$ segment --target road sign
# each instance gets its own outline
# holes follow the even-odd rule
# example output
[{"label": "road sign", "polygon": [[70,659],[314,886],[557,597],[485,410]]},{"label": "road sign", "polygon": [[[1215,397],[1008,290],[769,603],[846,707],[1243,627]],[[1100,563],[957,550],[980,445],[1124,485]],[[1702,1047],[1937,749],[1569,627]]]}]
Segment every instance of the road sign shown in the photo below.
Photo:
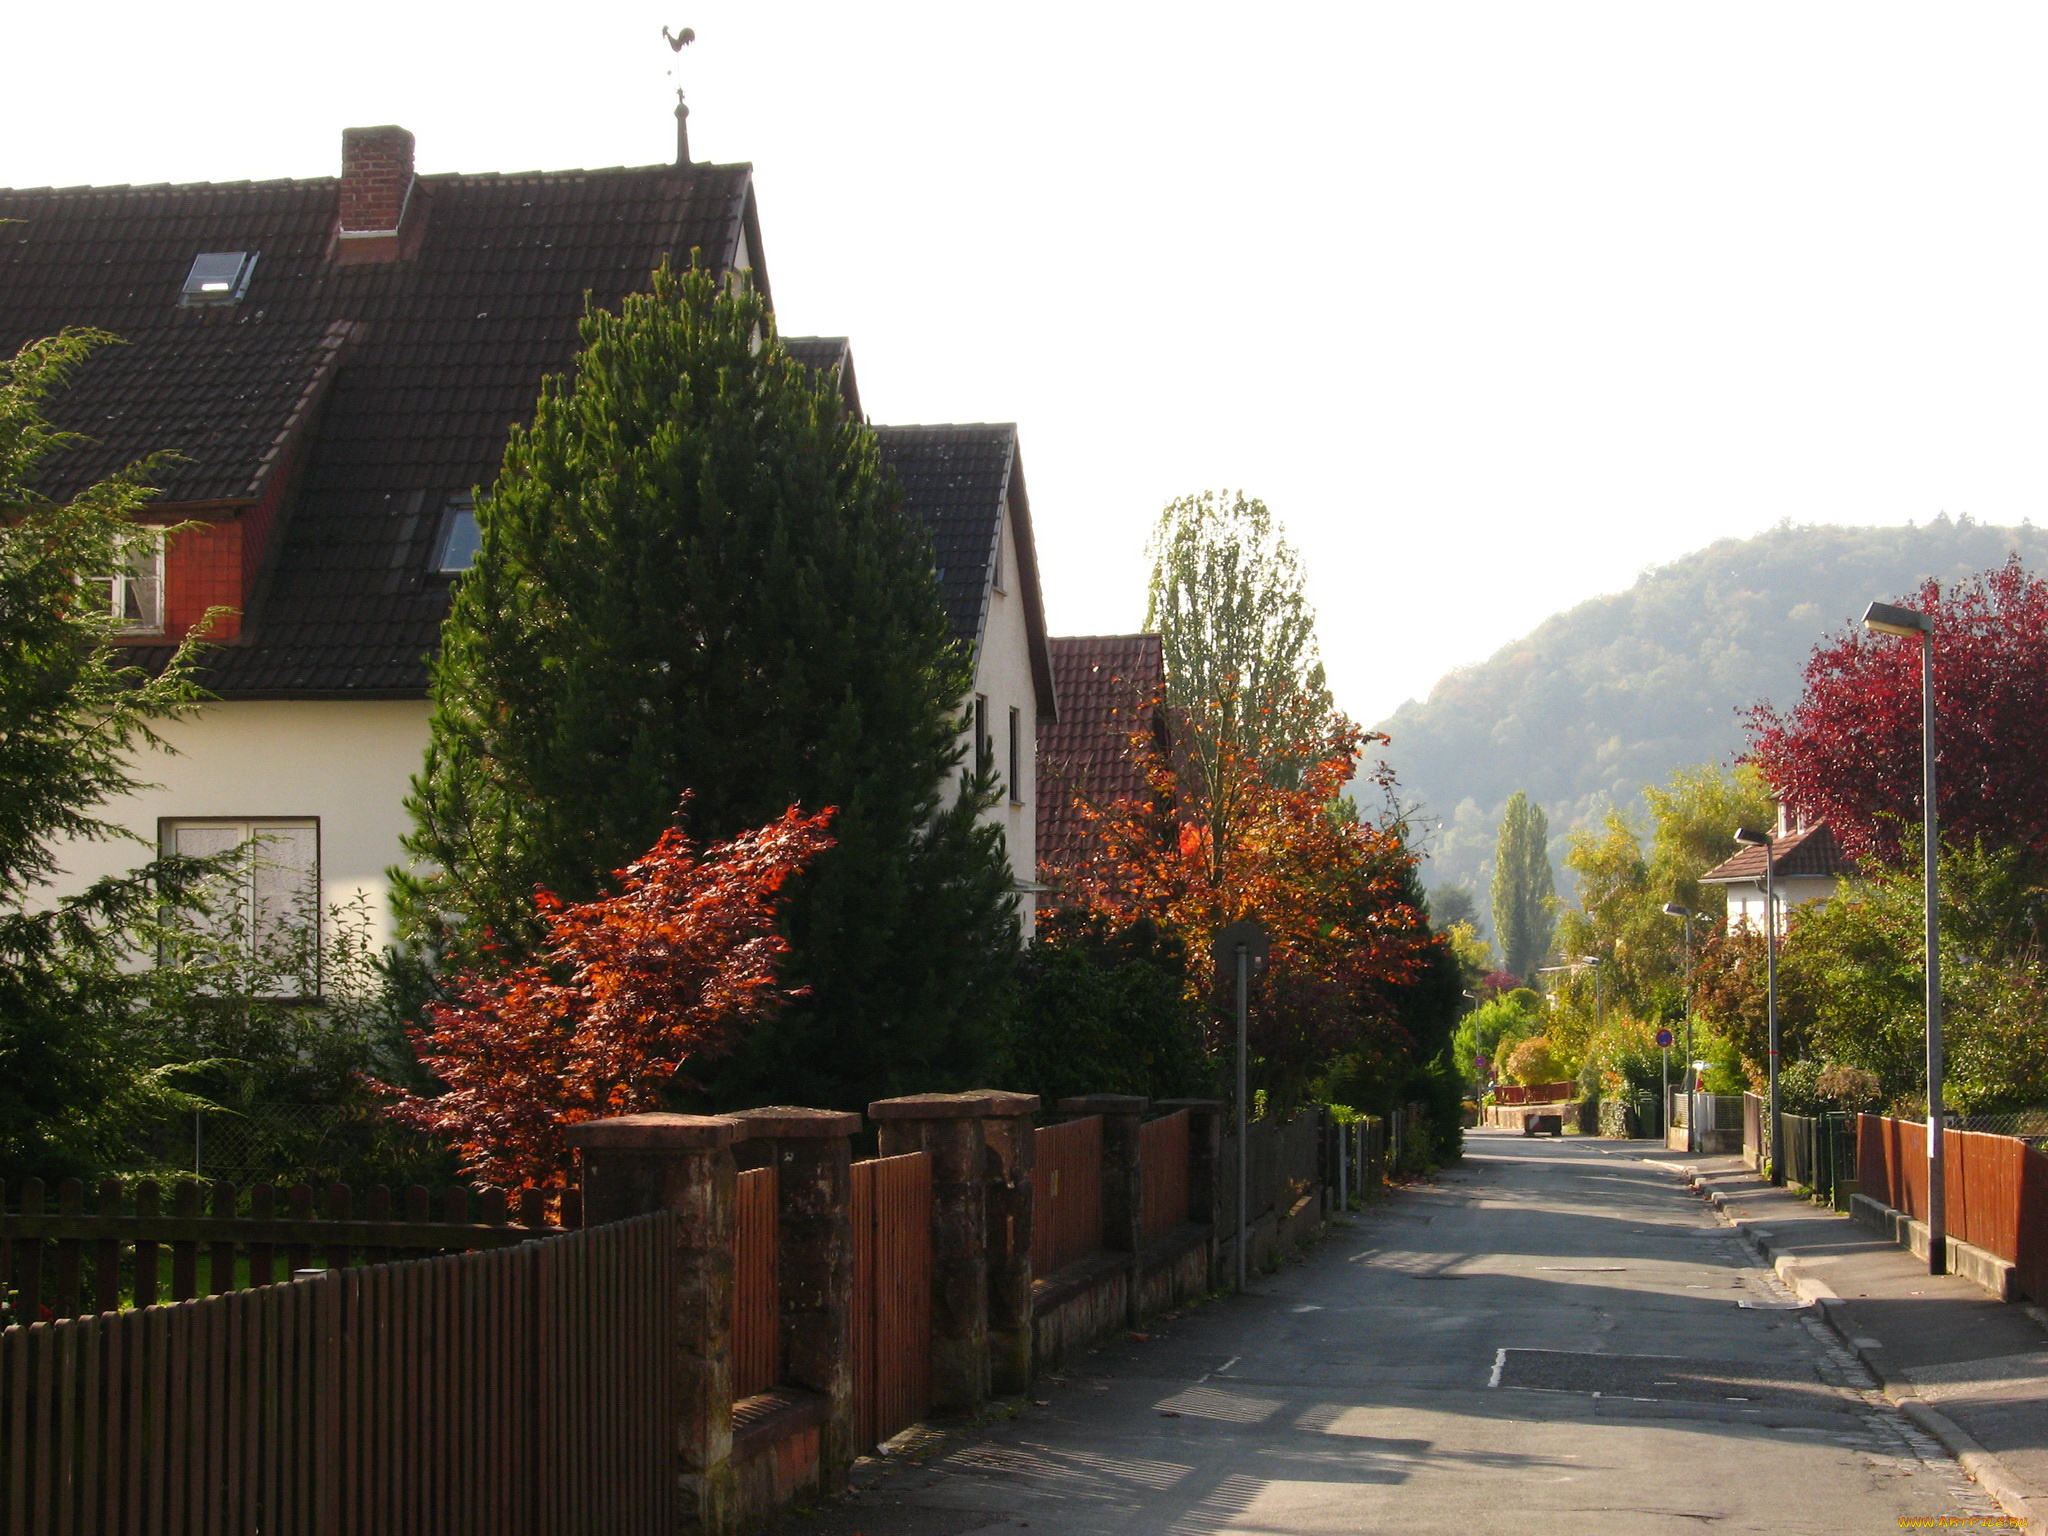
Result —
[{"label": "road sign", "polygon": [[1220,975],[1233,976],[1239,945],[1244,947],[1249,963],[1249,969],[1254,975],[1264,969],[1270,954],[1270,938],[1263,926],[1254,921],[1240,921],[1228,925],[1218,932],[1213,942],[1212,953]]},{"label": "road sign", "polygon": [[1655,1041],[1658,1047],[1668,1049],[1673,1043],[1673,1033],[1668,1029],[1659,1029],[1656,1034]]}]

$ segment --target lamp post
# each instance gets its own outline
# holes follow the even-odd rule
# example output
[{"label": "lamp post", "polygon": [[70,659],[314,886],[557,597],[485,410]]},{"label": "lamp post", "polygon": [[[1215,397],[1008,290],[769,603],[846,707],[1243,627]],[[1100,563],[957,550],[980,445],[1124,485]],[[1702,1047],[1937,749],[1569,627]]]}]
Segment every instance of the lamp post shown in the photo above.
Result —
[{"label": "lamp post", "polygon": [[1764,852],[1767,966],[1768,1106],[1771,1182],[1780,1186],[1784,1183],[1779,1096],[1780,1039],[1776,992],[1776,909],[1774,879],[1774,851],[1770,834],[1740,827],[1733,836],[1740,845],[1761,847]]},{"label": "lamp post", "polygon": [[1920,639],[1923,726],[1922,743],[1923,858],[1925,946],[1925,1025],[1926,1037],[1929,1273],[1946,1273],[1945,1160],[1942,1108],[1943,1055],[1937,874],[1936,717],[1933,687],[1934,620],[1929,614],[1873,601],[1862,619],[1867,630]]},{"label": "lamp post", "polygon": [[[1700,914],[1677,903],[1666,903],[1662,909],[1664,914],[1683,919],[1684,1032],[1683,1057],[1688,1064],[1693,1060],[1692,953],[1693,925]],[[1697,1152],[1694,1108],[1690,1069],[1688,1069],[1687,1100],[1688,1154]],[[1664,1110],[1668,1117],[1669,1109],[1668,1102]]]},{"label": "lamp post", "polygon": [[1240,920],[1220,930],[1213,941],[1212,951],[1219,973],[1229,966],[1235,975],[1237,1175],[1235,1272],[1238,1291],[1246,1289],[1248,1270],[1247,1244],[1248,1222],[1248,993],[1251,976],[1264,969],[1270,957],[1270,936],[1257,921]]}]

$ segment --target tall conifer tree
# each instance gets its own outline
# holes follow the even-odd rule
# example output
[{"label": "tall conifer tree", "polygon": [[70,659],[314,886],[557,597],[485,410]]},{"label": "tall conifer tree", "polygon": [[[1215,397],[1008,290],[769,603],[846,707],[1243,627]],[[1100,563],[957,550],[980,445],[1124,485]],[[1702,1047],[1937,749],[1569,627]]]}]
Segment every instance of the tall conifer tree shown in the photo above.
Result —
[{"label": "tall conifer tree", "polygon": [[1531,801],[1525,792],[1517,791],[1507,803],[1500,828],[1491,893],[1496,945],[1505,971],[1526,981],[1531,978],[1549,950],[1556,919],[1553,875],[1547,849],[1547,818],[1541,806]]},{"label": "tall conifer tree", "polygon": [[406,847],[433,872],[401,883],[401,908],[413,933],[453,960],[522,959],[533,940],[533,889],[586,901],[682,813],[693,839],[720,841],[798,805],[809,813],[833,805],[835,847],[798,880],[786,910],[793,950],[783,977],[809,992],[719,1070],[716,1100],[856,1105],[886,1093],[962,1085],[980,1069],[990,1028],[1008,1003],[1016,955],[1014,896],[998,830],[978,820],[991,790],[986,765],[962,769],[958,707],[970,684],[970,660],[951,639],[926,534],[904,511],[871,431],[844,416],[836,390],[786,355],[761,295],[696,268],[655,273],[650,293],[586,314],[575,372],[546,382],[531,426],[512,433],[498,480],[477,502],[481,551],[457,593],[434,668],[432,741],[410,803],[415,825]]}]

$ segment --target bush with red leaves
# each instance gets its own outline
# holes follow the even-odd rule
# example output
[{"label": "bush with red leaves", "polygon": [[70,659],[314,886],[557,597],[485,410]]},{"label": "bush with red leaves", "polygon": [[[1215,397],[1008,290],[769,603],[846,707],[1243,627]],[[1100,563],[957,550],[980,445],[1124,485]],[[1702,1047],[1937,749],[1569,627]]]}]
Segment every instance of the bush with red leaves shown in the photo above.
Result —
[{"label": "bush with red leaves", "polygon": [[680,829],[667,830],[648,853],[618,873],[618,893],[575,905],[542,891],[534,898],[546,931],[536,962],[508,971],[462,973],[453,984],[453,1001],[430,1007],[430,1026],[413,1035],[420,1060],[449,1090],[431,1098],[387,1088],[397,1119],[449,1141],[470,1177],[498,1186],[545,1187],[565,1184],[571,1159],[565,1131],[580,1121],[662,1108],[664,1089],[687,1085],[684,1067],[728,1052],[740,1031],[798,994],[777,986],[778,967],[789,946],[775,925],[783,886],[833,840],[826,830],[833,810],[805,818],[793,807],[774,822],[698,852]]}]

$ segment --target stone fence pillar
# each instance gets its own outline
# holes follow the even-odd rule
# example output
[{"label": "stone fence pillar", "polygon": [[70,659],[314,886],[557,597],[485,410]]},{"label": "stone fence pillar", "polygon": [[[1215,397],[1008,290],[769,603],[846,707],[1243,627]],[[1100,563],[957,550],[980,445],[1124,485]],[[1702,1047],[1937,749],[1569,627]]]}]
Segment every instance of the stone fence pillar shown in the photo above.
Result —
[{"label": "stone fence pillar", "polygon": [[736,1172],[731,1147],[741,1127],[733,1118],[667,1114],[635,1114],[572,1126],[568,1139],[582,1151],[585,1222],[593,1226],[662,1210],[675,1213],[677,1338],[671,1370],[680,1405],[676,1468],[683,1503],[706,1533],[727,1531],[733,1519],[731,1325],[734,1279],[732,1254]]},{"label": "stone fence pillar", "polygon": [[1057,1109],[1071,1119],[1099,1115],[1103,1122],[1102,1153],[1102,1244],[1105,1249],[1130,1255],[1126,1310],[1126,1324],[1135,1327],[1140,1319],[1140,1284],[1139,1255],[1143,1245],[1143,1190],[1140,1129],[1149,1100],[1142,1096],[1095,1094],[1060,1099]]},{"label": "stone fence pillar", "polygon": [[735,1113],[745,1145],[766,1155],[762,1165],[776,1167],[778,1179],[778,1300],[783,1362],[781,1380],[827,1399],[826,1418],[820,1432],[819,1487],[828,1494],[842,1490],[856,1451],[853,1443],[851,1157],[850,1138],[862,1125],[858,1114],[800,1107],[768,1107]]},{"label": "stone fence pillar", "polygon": [[985,1246],[987,1271],[987,1325],[990,1391],[999,1397],[1023,1394],[1030,1385],[1034,1363],[1032,1242],[1034,1217],[1033,1170],[1037,1137],[1032,1118],[1041,1106],[1036,1096],[989,1090],[980,1092],[989,1105],[982,1120],[984,1147]]},{"label": "stone fence pillar", "polygon": [[994,1106],[988,1093],[914,1095],[871,1103],[868,1114],[877,1124],[880,1155],[889,1156],[923,1151],[932,1158],[932,1406],[942,1412],[971,1413],[986,1400],[990,1387],[988,1280],[984,1120]]}]

